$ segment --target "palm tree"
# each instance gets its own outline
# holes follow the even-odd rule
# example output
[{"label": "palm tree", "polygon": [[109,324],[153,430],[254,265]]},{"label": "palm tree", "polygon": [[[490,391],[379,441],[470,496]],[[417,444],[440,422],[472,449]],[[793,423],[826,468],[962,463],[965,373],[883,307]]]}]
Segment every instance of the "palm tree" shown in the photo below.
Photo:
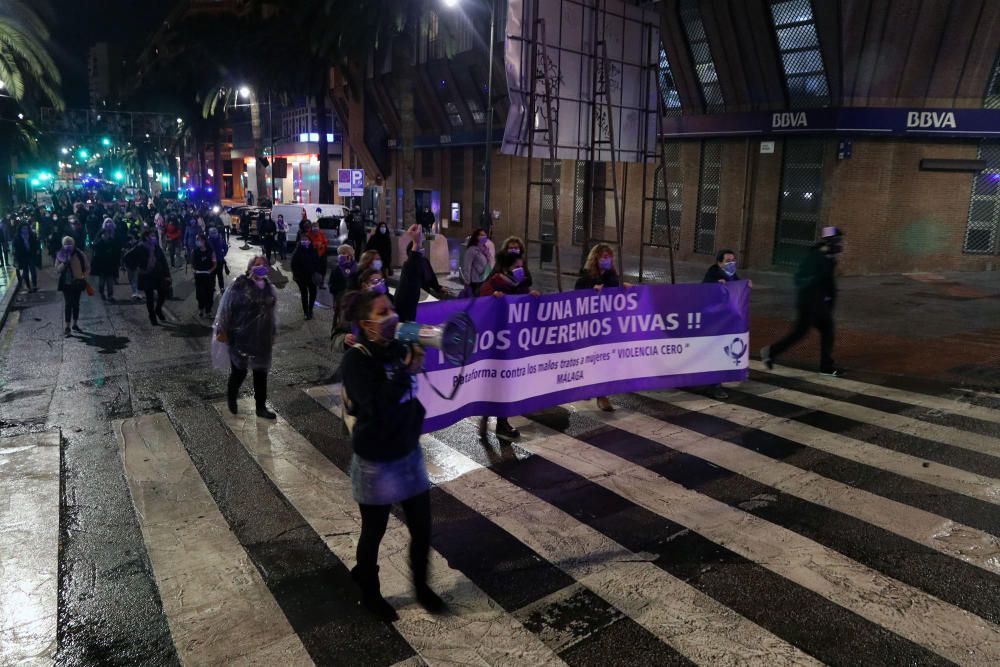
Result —
[{"label": "palm tree", "polygon": [[[40,103],[47,103],[60,109],[65,106],[57,89],[61,80],[58,69],[46,50],[49,33],[38,13],[19,0],[5,0],[0,6],[0,99],[0,111],[11,110],[11,119],[0,118],[0,210],[5,210],[11,206],[13,198],[9,183],[14,159],[29,157],[36,153],[38,141],[37,131],[31,123],[12,120],[16,109],[32,109]],[[33,6],[43,9],[36,1]]]}]

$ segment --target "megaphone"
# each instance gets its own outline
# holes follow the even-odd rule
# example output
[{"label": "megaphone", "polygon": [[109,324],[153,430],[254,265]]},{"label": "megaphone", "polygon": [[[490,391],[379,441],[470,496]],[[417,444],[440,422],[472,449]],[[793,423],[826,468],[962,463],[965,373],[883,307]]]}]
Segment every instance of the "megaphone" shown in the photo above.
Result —
[{"label": "megaphone", "polygon": [[400,343],[432,348],[440,350],[449,364],[453,366],[460,366],[466,363],[474,351],[476,339],[476,332],[474,323],[466,313],[460,312],[449,317],[447,321],[439,325],[429,325],[412,322],[404,322],[397,325],[395,339]]}]

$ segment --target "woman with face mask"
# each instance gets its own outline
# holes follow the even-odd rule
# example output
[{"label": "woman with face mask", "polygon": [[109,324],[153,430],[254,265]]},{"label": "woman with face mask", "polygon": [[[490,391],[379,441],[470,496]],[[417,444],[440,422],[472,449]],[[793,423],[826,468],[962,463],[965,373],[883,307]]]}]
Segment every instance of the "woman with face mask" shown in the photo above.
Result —
[{"label": "woman with face mask", "polygon": [[478,296],[483,283],[489,277],[491,269],[490,255],[487,249],[488,237],[485,229],[477,229],[470,235],[462,262],[462,269],[461,273],[466,296]]},{"label": "woman with face mask", "polygon": [[353,247],[348,244],[343,244],[337,248],[336,265],[331,269],[328,286],[334,303],[334,322],[338,323],[342,306],[341,299],[351,288],[352,280],[356,286],[358,271]]},{"label": "woman with face mask", "polygon": [[305,320],[311,320],[313,316],[313,309],[317,296],[318,289],[314,277],[320,270],[320,259],[308,235],[302,235],[299,240],[291,258],[291,269],[293,279],[300,291],[303,312]]},{"label": "woman with face mask", "polygon": [[170,271],[165,254],[159,246],[157,232],[153,229],[149,229],[144,232],[143,242],[129,251],[125,258],[126,266],[136,267],[138,288],[145,293],[146,305],[150,323],[155,326],[166,319],[162,309],[166,299],[170,283]]},{"label": "woman with face mask", "polygon": [[418,602],[431,613],[443,612],[446,603],[428,586],[427,576],[431,529],[429,482],[419,442],[425,411],[416,395],[417,385],[415,375],[423,365],[424,353],[420,347],[404,347],[395,341],[394,336],[399,319],[385,295],[374,290],[360,293],[353,301],[348,316],[358,327],[358,340],[344,355],[342,370],[346,411],[354,421],[351,435],[353,454],[350,469],[354,499],[359,503],[362,523],[357,549],[357,564],[350,573],[360,587],[364,606],[388,622],[399,618],[392,606],[380,595],[377,558],[392,504],[402,504],[411,538],[409,553],[415,593]]},{"label": "woman with face mask", "polygon": [[250,259],[246,273],[238,277],[225,292],[214,323],[215,341],[227,344],[231,369],[227,389],[228,408],[233,415],[238,413],[237,399],[240,388],[248,373],[252,372],[257,417],[274,420],[277,416],[266,407],[267,391],[267,374],[271,364],[273,343],[277,333],[277,291],[268,279],[269,269],[266,258],[262,256],[256,256]]},{"label": "woman with face mask", "polygon": [[78,324],[80,307],[80,298],[87,285],[88,264],[84,253],[75,247],[75,239],[71,236],[65,236],[63,240],[63,246],[57,255],[56,270],[59,276],[58,289],[63,293],[65,306],[64,317],[64,334],[69,337],[72,323],[72,331],[82,332]]},{"label": "woman with face mask", "polygon": [[203,233],[199,233],[196,238],[194,248],[191,254],[191,261],[194,275],[196,298],[198,305],[199,317],[210,317],[214,298],[214,276],[217,266],[214,249],[208,243],[207,236]]},{"label": "woman with face mask", "polygon": [[392,276],[392,253],[393,237],[385,223],[379,223],[369,238],[365,247],[365,251],[372,250],[377,252],[382,263],[382,270],[386,276]]},{"label": "woman with face mask", "polygon": [[132,299],[136,301],[142,300],[138,285],[138,268],[134,261],[135,255],[130,260],[130,253],[142,244],[141,233],[138,224],[129,229],[126,239],[123,254],[122,263],[126,271],[129,283],[132,293]]},{"label": "woman with face mask", "polygon": [[[575,290],[594,289],[599,291],[604,288],[632,287],[630,284],[621,281],[615,266],[615,257],[612,248],[605,244],[597,244],[590,250],[580,277],[576,282]],[[614,409],[607,396],[598,396],[596,400],[599,408],[604,411],[610,412]]]},{"label": "woman with face mask", "polygon": [[[498,256],[498,262],[493,274],[481,286],[479,295],[501,298],[507,295],[519,295],[530,294],[535,297],[541,296],[539,292],[532,290],[526,283],[527,273],[524,265],[524,261],[519,255],[503,253]],[[519,431],[511,425],[506,417],[497,417],[496,433],[499,439],[512,440],[520,437]],[[488,428],[489,416],[483,416],[480,421],[479,432],[481,440],[485,441],[488,436]]]},{"label": "woman with face mask", "polygon": [[383,263],[377,251],[373,250],[368,250],[361,254],[357,264],[356,271],[347,278],[347,288],[350,290],[356,290],[361,289],[361,284],[360,279],[362,274],[373,268],[380,271],[383,269]]},{"label": "woman with face mask", "polygon": [[533,284],[533,279],[529,269],[525,246],[520,237],[514,236],[510,236],[504,240],[497,250],[493,270],[496,271],[497,267],[500,263],[501,255],[509,255],[514,258],[519,258],[523,260],[525,275],[523,283],[523,287],[530,290]]}]

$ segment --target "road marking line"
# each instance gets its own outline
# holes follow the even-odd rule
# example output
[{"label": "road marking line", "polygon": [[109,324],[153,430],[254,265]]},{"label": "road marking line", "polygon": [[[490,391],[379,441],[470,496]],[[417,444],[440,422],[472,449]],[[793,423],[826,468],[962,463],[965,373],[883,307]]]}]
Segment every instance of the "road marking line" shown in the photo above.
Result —
[{"label": "road marking line", "polygon": [[972,404],[958,397],[946,398],[867,383],[840,377],[830,377],[816,373],[781,366],[777,366],[769,371],[760,361],[750,361],[751,368],[755,370],[791,378],[801,379],[815,384],[909,404],[935,411],[940,411],[1000,424],[1000,410],[993,409]]},{"label": "road marking line", "polygon": [[[951,557],[965,561],[994,574],[1000,574],[1000,539],[990,534],[934,514],[819,475],[733,444],[633,412],[619,411],[610,415],[603,413],[596,415],[603,422],[678,451],[688,454],[788,494],[861,520],[887,531],[926,546]],[[581,402],[564,406],[578,412],[593,412],[591,405]]]},{"label": "road marking line", "polygon": [[803,446],[826,452],[861,464],[878,468],[921,482],[993,504],[1000,505],[1000,480],[937,463],[925,467],[923,459],[901,452],[897,452],[799,422],[742,406],[701,397],[684,392],[643,392],[636,394],[692,411],[702,413],[782,438]]},{"label": "road marking line", "polygon": [[183,664],[222,664],[252,660],[261,664],[313,665],[311,658],[243,548],[230,529],[166,415],[159,413],[114,423],[125,472],[176,649]]},{"label": "road marking line", "polygon": [[58,580],[60,491],[60,434],[52,430],[0,439],[0,601],[0,664],[54,664],[57,647]]},{"label": "road marking line", "polygon": [[[423,435],[421,441],[430,473],[442,481],[439,486],[457,499],[512,535],[682,654],[700,664],[741,664],[758,659],[769,664],[815,665],[819,663],[795,647],[651,563],[645,562],[634,553],[555,507],[511,483],[430,435]],[[339,415],[339,389],[314,387],[306,392],[335,414]]]},{"label": "road marking line", "polygon": [[869,568],[798,534],[676,484],[648,470],[575,439],[523,418],[516,418],[516,425],[527,436],[520,446],[582,476],[651,511],[680,524],[867,619],[958,664],[980,665],[1000,662],[1000,627]]},{"label": "road marking line", "polygon": [[1000,439],[873,409],[784,388],[776,388],[772,385],[755,381],[745,381],[738,386],[741,391],[767,398],[781,401],[801,407],[837,415],[854,421],[879,427],[1000,458]]},{"label": "road marking line", "polygon": [[[431,587],[448,598],[453,613],[431,617],[414,601],[408,559],[409,533],[404,523],[390,515],[389,525],[381,546],[381,586],[384,597],[396,603],[400,619],[394,626],[427,664],[457,664],[484,665],[520,663],[528,665],[563,664],[561,660],[515,618],[507,613],[463,574],[449,567],[447,561],[431,549]],[[256,420],[252,399],[240,400],[240,415],[231,415],[223,403],[215,406],[226,424],[279,490],[324,540],[333,553],[349,568],[354,566],[356,545],[361,523],[358,505],[353,499],[350,479],[280,416],[274,421]]]}]

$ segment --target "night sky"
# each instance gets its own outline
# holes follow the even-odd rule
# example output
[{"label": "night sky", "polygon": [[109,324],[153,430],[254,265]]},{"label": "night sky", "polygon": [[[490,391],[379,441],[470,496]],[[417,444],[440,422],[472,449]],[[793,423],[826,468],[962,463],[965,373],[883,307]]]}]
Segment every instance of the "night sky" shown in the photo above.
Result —
[{"label": "night sky", "polygon": [[156,29],[177,2],[170,0],[50,0],[54,18],[50,24],[53,40],[52,48],[54,57],[62,72],[66,102],[69,107],[88,107],[87,54],[90,46],[101,41],[107,41],[139,50],[148,35]]}]

